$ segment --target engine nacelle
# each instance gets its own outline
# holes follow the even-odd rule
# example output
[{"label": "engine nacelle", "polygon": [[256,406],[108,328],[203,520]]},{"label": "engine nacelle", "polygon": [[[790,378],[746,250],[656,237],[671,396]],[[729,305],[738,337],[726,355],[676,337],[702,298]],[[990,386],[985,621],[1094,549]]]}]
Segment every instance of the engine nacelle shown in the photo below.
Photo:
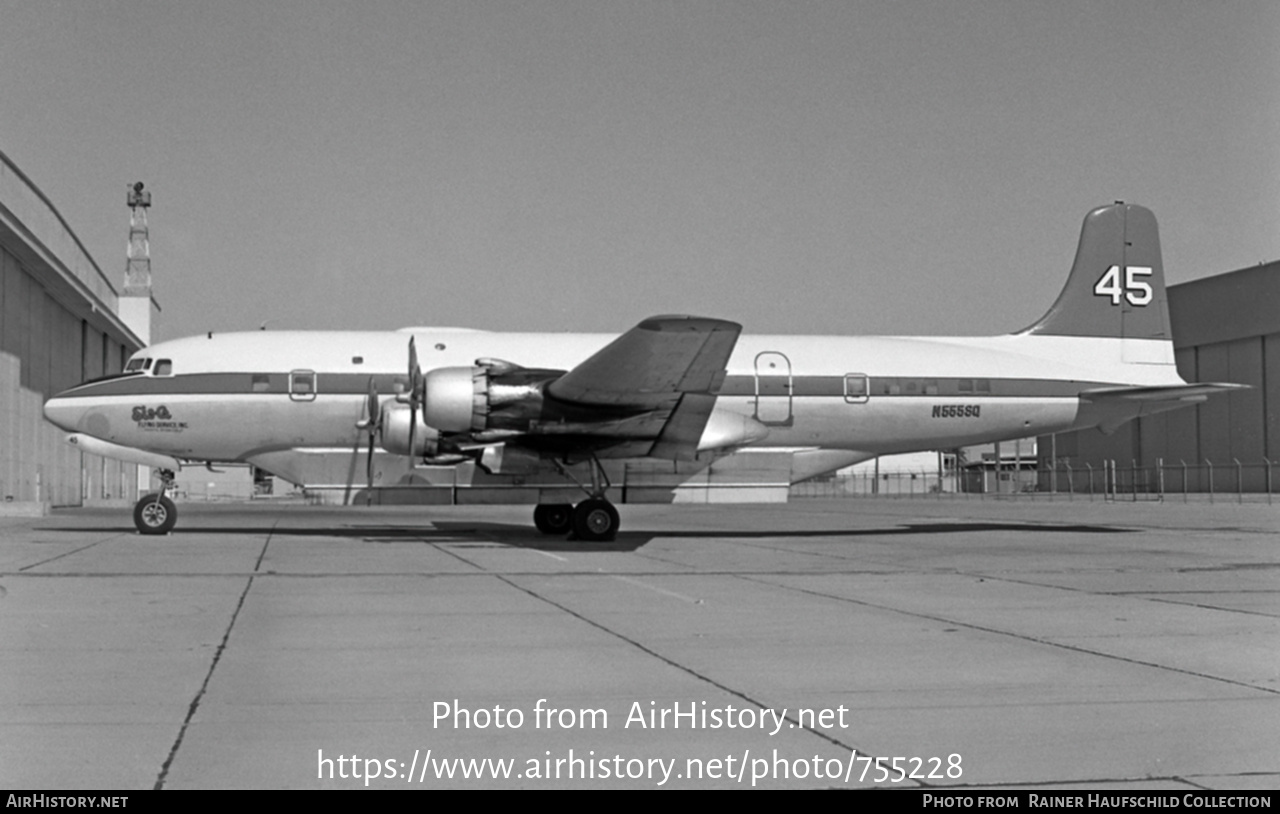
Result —
[{"label": "engine nacelle", "polygon": [[422,413],[426,424],[442,432],[463,433],[485,429],[488,412],[489,373],[487,369],[479,367],[452,367],[434,369],[426,374],[424,407]]},{"label": "engine nacelle", "polygon": [[727,410],[715,409],[710,415],[697,447],[698,451],[722,450],[749,445],[765,439],[770,433],[769,427],[750,417]]},{"label": "engine nacelle", "polygon": [[443,433],[478,433],[495,430],[524,432],[528,430],[530,422],[539,418],[543,403],[543,386],[561,375],[564,371],[520,368],[509,363],[483,360],[490,363],[471,367],[438,368],[426,373],[423,418],[426,424]]},{"label": "engine nacelle", "polygon": [[399,455],[411,456],[415,458],[434,457],[439,453],[439,432],[425,423],[422,409],[417,410],[416,425],[413,435],[413,450],[409,448],[410,434],[410,406],[401,404],[389,404],[383,408],[381,427],[381,445],[386,451]]}]

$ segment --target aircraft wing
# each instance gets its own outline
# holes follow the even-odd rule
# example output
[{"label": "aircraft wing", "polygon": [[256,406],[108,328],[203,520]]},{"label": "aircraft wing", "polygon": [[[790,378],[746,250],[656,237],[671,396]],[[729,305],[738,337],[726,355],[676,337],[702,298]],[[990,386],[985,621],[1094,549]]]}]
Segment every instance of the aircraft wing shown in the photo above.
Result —
[{"label": "aircraft wing", "polygon": [[[723,382],[726,365],[742,329],[740,324],[722,320],[687,316],[657,316],[644,320],[548,386],[546,392],[555,399],[585,406],[628,408],[642,410],[673,408],[685,394],[715,394]],[[694,410],[695,415],[710,411]]]},{"label": "aircraft wing", "polygon": [[1096,402],[1112,400],[1150,402],[1163,402],[1195,399],[1200,400],[1213,393],[1249,389],[1249,385],[1230,383],[1192,383],[1179,385],[1137,386],[1098,388],[1081,391],[1079,396]]},{"label": "aircraft wing", "polygon": [[[588,428],[572,425],[544,426],[541,432],[580,432],[597,437],[645,439],[646,449],[638,454],[683,460],[696,458],[697,447],[713,411],[717,393],[726,375],[726,365],[741,331],[740,324],[716,319],[686,316],[659,316],[646,319],[549,385],[545,391],[553,399],[610,416]],[[613,452],[637,454],[634,445]]]}]

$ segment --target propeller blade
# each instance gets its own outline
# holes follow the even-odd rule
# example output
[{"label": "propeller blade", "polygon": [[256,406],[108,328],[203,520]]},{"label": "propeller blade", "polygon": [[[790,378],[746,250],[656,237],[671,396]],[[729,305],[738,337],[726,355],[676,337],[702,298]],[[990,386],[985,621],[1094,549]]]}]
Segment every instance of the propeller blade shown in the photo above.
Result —
[{"label": "propeller blade", "polygon": [[366,413],[368,417],[371,436],[373,431],[380,427],[381,421],[381,416],[380,405],[375,378],[370,375],[369,382],[369,391],[367,396],[366,409]]},{"label": "propeller blade", "polygon": [[374,436],[371,430],[369,437],[366,465],[367,486],[366,493],[366,505],[372,505],[374,470]]},{"label": "propeller blade", "polygon": [[365,416],[356,426],[368,431],[368,445],[366,457],[366,505],[372,505],[374,470],[374,455],[375,437],[381,426],[381,412],[375,377],[369,376],[369,388],[364,410]]},{"label": "propeller blade", "polygon": [[369,380],[369,390],[363,410],[362,418],[356,423],[357,429],[368,430],[371,434],[379,429],[381,424],[380,402],[378,396],[375,379],[371,376]]},{"label": "propeller blade", "polygon": [[409,359],[408,364],[409,386],[410,419],[409,432],[409,449],[411,460],[414,456],[417,417],[417,413],[422,399],[421,394],[424,385],[423,376],[417,355],[415,338],[411,337],[409,345]]},{"label": "propeller blade", "polygon": [[416,338],[411,336],[409,344],[408,373],[411,386],[416,380],[415,376],[420,374],[420,368],[416,346]]}]

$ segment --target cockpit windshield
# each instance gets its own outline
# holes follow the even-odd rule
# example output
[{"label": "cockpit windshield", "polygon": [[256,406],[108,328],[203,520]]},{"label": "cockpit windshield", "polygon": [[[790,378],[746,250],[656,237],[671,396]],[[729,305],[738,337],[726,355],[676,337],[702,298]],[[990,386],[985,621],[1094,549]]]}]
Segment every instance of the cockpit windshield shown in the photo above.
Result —
[{"label": "cockpit windshield", "polygon": [[155,376],[167,376],[172,375],[172,361],[168,359],[153,360],[149,357],[134,357],[128,361],[123,372],[127,374],[145,372]]}]

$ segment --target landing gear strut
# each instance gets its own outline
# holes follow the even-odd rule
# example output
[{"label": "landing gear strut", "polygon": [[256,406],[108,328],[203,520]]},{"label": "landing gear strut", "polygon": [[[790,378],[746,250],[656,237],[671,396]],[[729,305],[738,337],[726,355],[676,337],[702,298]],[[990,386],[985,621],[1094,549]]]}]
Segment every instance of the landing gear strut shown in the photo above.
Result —
[{"label": "landing gear strut", "polygon": [[560,474],[573,481],[588,495],[587,499],[574,506],[570,504],[539,504],[534,513],[535,526],[544,534],[561,534],[571,531],[576,538],[591,542],[605,542],[615,539],[619,526],[619,513],[605,495],[610,485],[607,475],[594,454],[589,460],[591,467],[592,485],[588,487],[579,481],[557,461],[553,461]]},{"label": "landing gear strut", "polygon": [[174,471],[161,469],[158,473],[161,480],[161,488],[159,492],[146,495],[135,504],[133,516],[136,527],[141,534],[148,535],[166,534],[174,527],[177,517],[176,506],[165,494],[173,487],[175,476]]}]

